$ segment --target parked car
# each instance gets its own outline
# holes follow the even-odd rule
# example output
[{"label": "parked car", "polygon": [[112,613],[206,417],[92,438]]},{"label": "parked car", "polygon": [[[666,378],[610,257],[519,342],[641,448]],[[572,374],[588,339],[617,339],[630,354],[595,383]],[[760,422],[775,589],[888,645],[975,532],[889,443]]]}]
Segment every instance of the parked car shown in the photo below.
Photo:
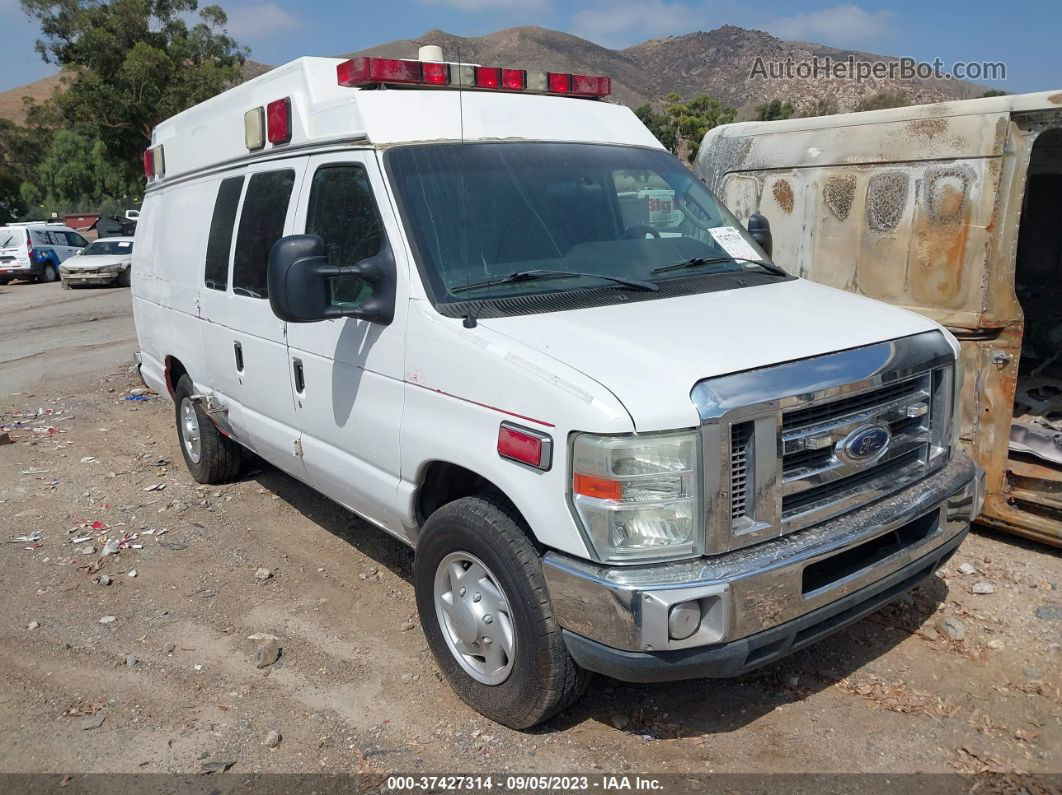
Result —
[{"label": "parked car", "polygon": [[1058,209],[1062,201],[1062,91],[1048,91],[822,117],[725,125],[709,131],[699,149],[695,169],[741,221],[757,214],[770,220],[776,256],[803,277],[915,310],[946,326],[959,341],[967,377],[961,407],[961,444],[987,472],[987,493],[982,524],[1062,547],[1062,228]]},{"label": "parked car", "polygon": [[88,241],[73,229],[59,223],[27,222],[0,226],[0,285],[17,279],[44,282],[55,282],[59,277],[59,266],[87,245]]},{"label": "parked car", "polygon": [[132,260],[134,239],[130,237],[111,237],[97,240],[91,243],[78,254],[65,261],[59,268],[64,288],[110,284],[121,287],[128,287],[130,283],[130,271]]},{"label": "parked car", "polygon": [[236,477],[248,449],[415,548],[413,582],[421,625],[440,669],[457,694],[482,714],[514,728],[532,727],[578,699],[591,671],[634,682],[739,675],[813,643],[907,591],[935,571],[957,549],[981,503],[982,479],[974,463],[953,445],[958,345],[952,334],[921,315],[792,276],[776,265],[694,174],[664,149],[628,107],[604,102],[609,78],[445,63],[428,47],[421,60],[304,58],[249,81],[158,125],[144,160],[147,183],[131,273],[140,370],[146,384],[173,400],[181,454],[196,481],[212,484]]}]

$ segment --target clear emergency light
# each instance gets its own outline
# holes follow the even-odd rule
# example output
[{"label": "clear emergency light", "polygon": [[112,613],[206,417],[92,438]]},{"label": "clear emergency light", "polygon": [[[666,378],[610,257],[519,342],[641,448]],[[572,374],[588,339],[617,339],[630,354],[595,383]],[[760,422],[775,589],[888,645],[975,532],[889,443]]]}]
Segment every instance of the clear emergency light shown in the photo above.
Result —
[{"label": "clear emergency light", "polygon": [[610,77],[553,72],[549,72],[424,61],[363,57],[356,57],[337,65],[337,80],[342,87],[361,87],[390,84],[431,86],[512,92],[540,93],[591,98],[605,97],[611,94],[611,81]]}]

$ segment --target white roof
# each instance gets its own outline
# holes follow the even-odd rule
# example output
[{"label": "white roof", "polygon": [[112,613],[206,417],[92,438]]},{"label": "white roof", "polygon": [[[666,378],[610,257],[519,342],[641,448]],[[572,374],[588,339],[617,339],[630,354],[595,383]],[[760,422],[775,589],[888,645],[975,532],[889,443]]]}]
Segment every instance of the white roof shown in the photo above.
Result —
[{"label": "white roof", "polygon": [[607,143],[661,147],[628,107],[601,101],[556,96],[448,89],[390,88],[366,90],[339,86],[335,68],[343,59],[304,57],[222,93],[159,124],[153,132],[153,146],[164,145],[165,180],[249,154],[244,141],[244,114],[249,110],[288,96],[292,102],[292,141],[286,145],[267,145],[261,154],[305,144],[361,137],[375,147],[411,142],[510,139]]}]

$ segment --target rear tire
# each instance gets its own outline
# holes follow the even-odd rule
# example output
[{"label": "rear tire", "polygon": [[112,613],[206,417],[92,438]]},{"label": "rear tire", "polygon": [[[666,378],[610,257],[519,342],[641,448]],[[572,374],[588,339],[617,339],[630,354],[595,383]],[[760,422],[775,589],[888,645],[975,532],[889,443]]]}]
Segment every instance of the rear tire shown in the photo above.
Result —
[{"label": "rear tire", "polygon": [[197,482],[205,484],[218,484],[232,480],[239,474],[242,462],[243,449],[239,444],[222,434],[196,401],[191,400],[194,390],[192,382],[188,375],[182,375],[174,395],[178,438],[182,454],[189,471]]},{"label": "rear tire", "polygon": [[52,283],[56,281],[58,277],[58,273],[56,268],[53,264],[50,263],[43,265],[41,273],[37,280],[41,283]]},{"label": "rear tire", "polygon": [[[527,729],[553,716],[575,702],[584,692],[591,675],[578,667],[569,654],[555,618],[542,571],[540,555],[525,532],[523,520],[511,505],[498,495],[461,498],[438,509],[425,523],[414,561],[414,584],[420,622],[437,664],[457,695],[480,714],[513,729]],[[487,653],[507,638],[512,654],[491,658]],[[460,580],[461,571],[471,572],[474,565],[480,567],[473,579]]]}]

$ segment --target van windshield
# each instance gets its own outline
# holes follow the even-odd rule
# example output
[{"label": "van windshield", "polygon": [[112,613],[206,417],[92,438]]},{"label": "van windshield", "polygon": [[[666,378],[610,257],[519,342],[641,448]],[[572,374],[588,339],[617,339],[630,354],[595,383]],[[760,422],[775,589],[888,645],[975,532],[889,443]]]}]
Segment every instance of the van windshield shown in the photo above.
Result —
[{"label": "van windshield", "polygon": [[[424,276],[437,302],[448,302],[593,288],[617,284],[608,277],[657,283],[712,273],[762,268],[754,262],[763,256],[741,225],[692,173],[670,154],[659,150],[602,144],[504,143],[432,144],[397,147],[386,154],[386,163]],[[526,278],[509,280],[516,273]]]}]

